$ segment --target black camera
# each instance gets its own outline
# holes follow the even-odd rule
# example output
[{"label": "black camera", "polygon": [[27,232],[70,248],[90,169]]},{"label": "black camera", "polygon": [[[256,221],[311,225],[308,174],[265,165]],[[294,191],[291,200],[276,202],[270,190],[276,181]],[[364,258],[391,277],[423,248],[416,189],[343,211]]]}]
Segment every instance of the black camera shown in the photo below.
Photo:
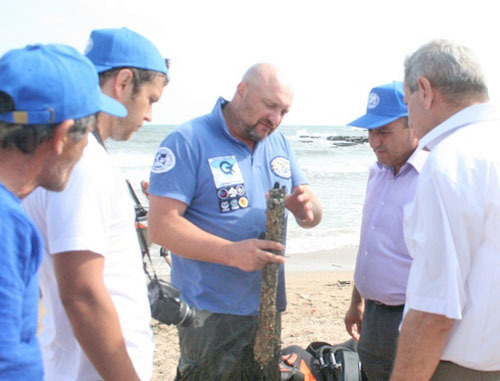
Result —
[{"label": "black camera", "polygon": [[[172,324],[184,327],[189,327],[195,325],[196,310],[192,309],[188,304],[179,299],[180,291],[171,284],[160,279],[156,276],[150,256],[149,249],[151,242],[148,238],[146,221],[148,210],[140,202],[136,195],[130,182],[126,180],[131,195],[135,202],[135,212],[136,216],[135,220],[137,233],[143,257],[148,256],[154,276],[150,275],[146,268],[146,264],[144,262],[144,269],[149,278],[148,291],[148,296],[150,304],[152,317],[162,323],[171,325]],[[198,315],[202,316],[203,312]]]},{"label": "black camera", "polygon": [[157,278],[153,278],[148,285],[148,293],[151,309],[152,317],[160,322],[171,325],[172,324],[184,327],[189,327],[193,325],[196,317],[196,311],[183,301],[179,299],[180,291],[171,284]]}]

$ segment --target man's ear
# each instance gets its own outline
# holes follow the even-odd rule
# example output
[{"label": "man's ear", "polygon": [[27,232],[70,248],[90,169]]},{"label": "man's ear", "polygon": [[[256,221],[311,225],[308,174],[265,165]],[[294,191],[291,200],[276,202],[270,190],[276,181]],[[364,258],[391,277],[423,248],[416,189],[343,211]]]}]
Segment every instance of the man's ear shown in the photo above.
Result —
[{"label": "man's ear", "polygon": [[68,133],[71,128],[75,123],[73,119],[69,119],[62,122],[55,128],[52,140],[52,145],[55,155],[61,155],[64,151],[65,146],[70,142],[71,138]]},{"label": "man's ear", "polygon": [[240,82],[237,87],[237,91],[236,92],[237,96],[241,99],[245,96],[244,95],[248,88],[248,86],[246,82]]},{"label": "man's ear", "polygon": [[429,110],[431,107],[435,97],[435,91],[432,86],[429,80],[425,77],[420,76],[422,77],[418,77],[417,82],[419,94],[420,98],[423,103],[426,110]]},{"label": "man's ear", "polygon": [[124,68],[119,71],[113,79],[113,90],[115,94],[118,101],[122,101],[128,98],[132,92],[133,88],[133,73],[129,68]]}]

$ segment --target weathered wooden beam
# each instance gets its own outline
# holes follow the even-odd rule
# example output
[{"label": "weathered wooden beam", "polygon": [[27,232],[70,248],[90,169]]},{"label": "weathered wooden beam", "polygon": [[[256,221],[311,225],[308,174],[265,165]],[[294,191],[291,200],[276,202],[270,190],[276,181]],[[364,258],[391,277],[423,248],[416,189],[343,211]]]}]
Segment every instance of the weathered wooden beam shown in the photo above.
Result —
[{"label": "weathered wooden beam", "polygon": [[[280,347],[281,327],[276,324],[277,320],[276,301],[277,294],[279,265],[274,263],[267,263],[262,270],[262,278],[260,298],[261,302],[259,309],[258,320],[258,327],[254,344],[254,359],[260,366],[263,373],[263,379],[271,381],[279,380],[279,359]],[[269,191],[269,196],[267,201],[266,218],[266,232],[265,239],[283,243],[285,224],[285,203],[286,191],[285,187],[280,188],[279,183],[276,183],[274,188]],[[276,254],[283,254],[279,252],[273,252]]]}]

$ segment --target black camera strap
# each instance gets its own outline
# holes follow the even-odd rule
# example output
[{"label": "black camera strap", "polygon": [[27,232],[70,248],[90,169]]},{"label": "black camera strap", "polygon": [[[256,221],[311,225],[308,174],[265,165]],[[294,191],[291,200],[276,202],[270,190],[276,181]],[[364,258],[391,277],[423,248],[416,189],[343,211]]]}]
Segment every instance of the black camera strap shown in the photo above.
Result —
[{"label": "black camera strap", "polygon": [[[154,269],[154,266],[150,254],[146,239],[144,235],[144,231],[137,226],[136,228],[139,239],[144,256],[147,257],[151,267],[151,271],[153,272],[153,278],[147,268],[147,263],[143,259],[143,267],[144,271],[150,280],[154,280],[158,281],[157,275]],[[130,194],[135,203],[135,212],[136,210],[135,219],[136,224],[140,224],[140,218],[147,215],[147,211],[141,203],[136,194],[129,180],[127,178],[126,181]]]}]

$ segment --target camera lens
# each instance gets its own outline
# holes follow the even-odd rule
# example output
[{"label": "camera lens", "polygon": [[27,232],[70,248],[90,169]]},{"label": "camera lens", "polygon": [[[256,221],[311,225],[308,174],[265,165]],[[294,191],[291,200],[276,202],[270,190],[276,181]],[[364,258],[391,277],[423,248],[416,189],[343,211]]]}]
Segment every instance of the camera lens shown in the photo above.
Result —
[{"label": "camera lens", "polygon": [[186,303],[182,301],[180,301],[179,311],[179,315],[181,319],[179,322],[175,323],[175,324],[183,327],[187,327],[192,326],[195,318],[195,311]]},{"label": "camera lens", "polygon": [[196,310],[192,308],[185,302],[179,299],[180,291],[170,284],[170,283],[159,280],[157,286],[160,287],[161,292],[157,293],[153,293],[150,286],[150,300],[152,317],[162,323],[178,325],[184,327],[188,327],[194,324],[196,316]]}]

